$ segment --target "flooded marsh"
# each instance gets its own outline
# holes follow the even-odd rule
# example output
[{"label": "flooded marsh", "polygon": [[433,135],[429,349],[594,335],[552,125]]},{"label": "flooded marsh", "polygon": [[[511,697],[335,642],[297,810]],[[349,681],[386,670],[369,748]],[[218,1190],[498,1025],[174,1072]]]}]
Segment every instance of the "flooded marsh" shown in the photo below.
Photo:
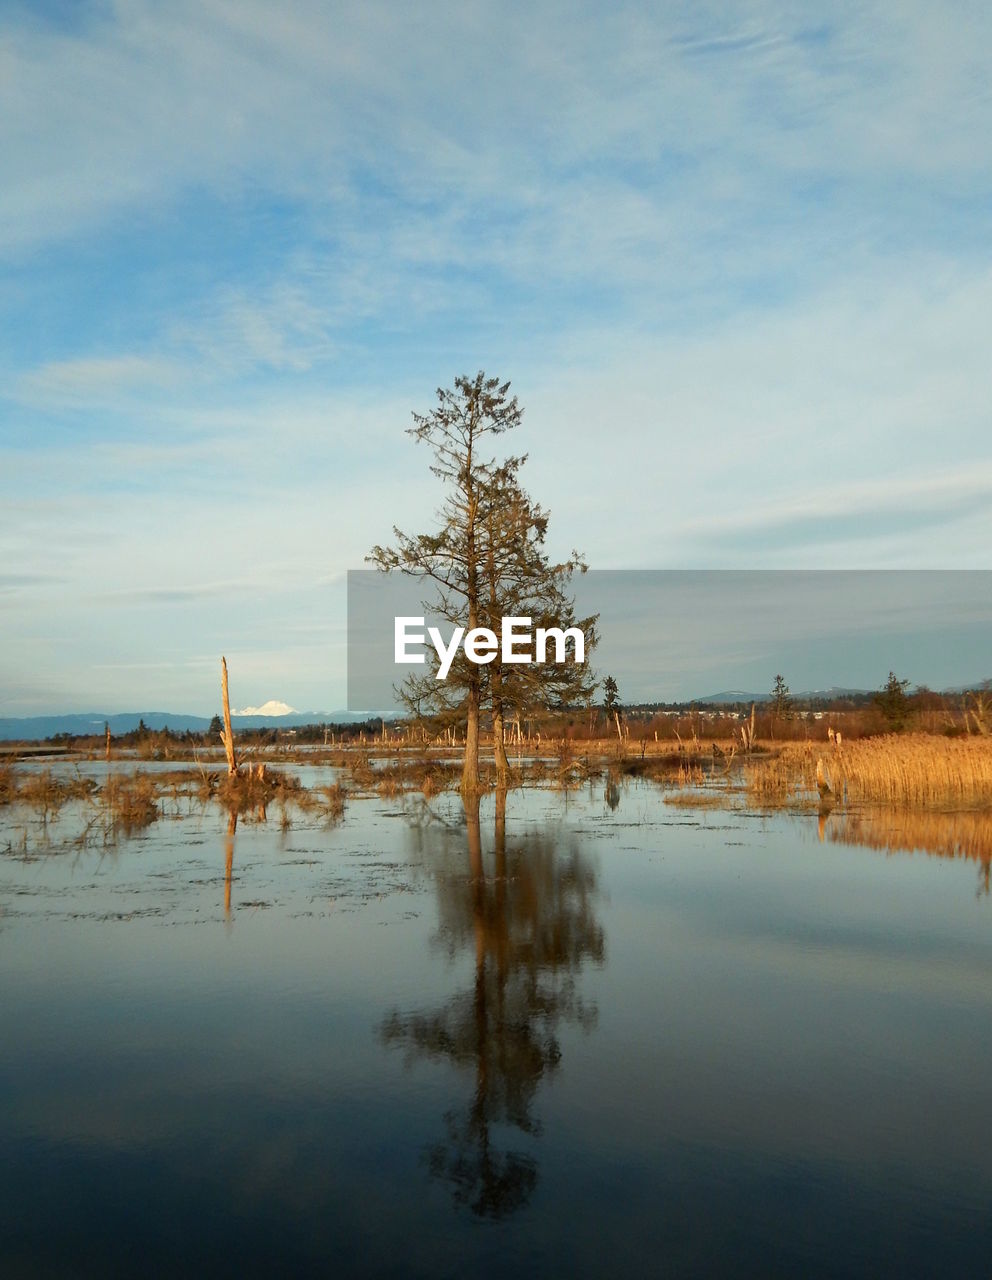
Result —
[{"label": "flooded marsh", "polygon": [[[65,764],[20,766],[0,808],[0,979],[5,1033],[0,1042],[0,1266],[5,1274],[260,1274],[449,1275],[670,1273],[676,1275],[980,1275],[992,1241],[992,1074],[992,914],[988,812],[757,806],[715,779],[692,793],[613,773],[564,789],[553,780],[465,805],[451,789],[349,787],[344,768],[298,769],[306,784],[236,812],[198,777],[125,771],[128,810],[148,800],[155,816],[109,831],[86,826],[116,803],[105,768]],[[340,809],[320,797],[340,784]]]}]

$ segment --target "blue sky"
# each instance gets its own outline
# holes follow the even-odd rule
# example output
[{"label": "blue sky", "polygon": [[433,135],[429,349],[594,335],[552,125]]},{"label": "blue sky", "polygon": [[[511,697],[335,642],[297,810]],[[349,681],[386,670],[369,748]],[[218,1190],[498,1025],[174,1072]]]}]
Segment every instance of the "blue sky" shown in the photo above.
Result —
[{"label": "blue sky", "polygon": [[992,534],[992,265],[992,108],[987,71],[992,12],[982,4],[481,4],[272,4],[258,0],[22,4],[0,3],[0,612],[0,715],[144,708],[213,712],[220,652],[227,653],[236,705],[279,699],[306,710],[344,705],[344,574],[396,525],[425,528],[438,498],[423,456],[403,433],[411,410],[429,409],[435,388],[479,367],[511,379],[527,413],[518,438],[532,492],[550,508],[556,547],[580,546],[595,568],[988,568]]}]

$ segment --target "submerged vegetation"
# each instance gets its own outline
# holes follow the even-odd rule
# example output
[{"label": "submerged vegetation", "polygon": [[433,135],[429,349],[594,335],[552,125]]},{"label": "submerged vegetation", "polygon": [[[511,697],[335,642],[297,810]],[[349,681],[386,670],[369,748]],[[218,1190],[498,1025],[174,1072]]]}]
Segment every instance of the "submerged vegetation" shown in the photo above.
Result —
[{"label": "submerged vegetation", "polygon": [[112,832],[129,835],[150,825],[159,817],[158,790],[151,775],[136,771],[130,775],[111,775],[97,794],[99,807],[105,812]]},{"label": "submerged vegetation", "polygon": [[[483,756],[479,791],[532,788],[568,791],[600,783],[607,808],[617,809],[625,786],[639,780],[664,789],[666,803],[683,808],[787,808],[833,814],[830,831],[866,832],[865,843],[893,840],[892,847],[907,848],[906,822],[900,827],[860,826],[859,807],[883,805],[895,812],[916,814],[912,829],[923,832],[923,818],[930,813],[935,823],[920,836],[926,849],[988,850],[992,817],[992,737],[977,735],[952,737],[907,733],[850,741],[765,744],[746,751],[713,743],[708,751],[696,736],[688,742],[639,742],[636,747],[621,738],[596,743],[563,737],[530,744],[530,754],[511,754],[506,775]],[[341,821],[350,797],[395,801],[402,812],[459,788],[461,775],[458,745],[403,744],[381,738],[374,744],[281,754],[278,762],[244,755],[234,774],[225,771],[215,751],[210,765],[199,758],[171,767],[108,764],[105,778],[87,776],[80,760],[47,767],[0,765],[0,803],[17,841],[7,838],[7,852],[28,851],[28,831],[40,847],[107,846],[138,835],[153,824],[213,809],[235,821],[266,822],[273,804],[284,831],[304,817],[326,824]],[[948,809],[956,810],[953,832],[944,820]]]},{"label": "submerged vegetation", "polygon": [[[48,846],[53,841],[50,828],[73,801],[71,830],[64,842],[74,847],[95,842],[105,846],[136,835],[159,820],[183,817],[213,804],[234,819],[246,814],[265,822],[269,805],[277,802],[283,814],[283,825],[291,825],[290,807],[332,822],[343,816],[346,792],[340,782],[306,787],[295,774],[256,765],[231,776],[201,767],[152,772],[136,767],[130,771],[110,772],[102,782],[81,775],[61,776],[52,770],[19,773],[9,765],[0,770],[0,804],[32,813]],[[17,847],[19,851],[28,851],[26,829]],[[8,841],[8,852],[15,846]]]}]

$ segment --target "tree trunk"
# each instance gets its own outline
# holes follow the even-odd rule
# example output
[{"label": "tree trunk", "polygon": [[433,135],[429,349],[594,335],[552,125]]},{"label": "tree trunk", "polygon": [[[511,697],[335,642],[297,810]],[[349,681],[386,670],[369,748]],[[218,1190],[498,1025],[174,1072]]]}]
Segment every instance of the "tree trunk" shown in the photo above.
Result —
[{"label": "tree trunk", "polygon": [[479,770],[479,736],[480,700],[478,683],[473,682],[469,689],[467,712],[467,724],[461,790],[466,795],[476,794],[480,791]]},{"label": "tree trunk", "polygon": [[504,785],[508,774],[509,768],[505,745],[505,725],[501,706],[498,710],[494,703],[493,714],[494,754],[497,773]]},{"label": "tree trunk", "polygon": [[229,701],[228,682],[228,675],[226,658],[222,656],[222,696],[224,723],[224,729],[221,734],[227,758],[229,776],[235,775],[237,770]]},{"label": "tree trunk", "polygon": [[226,856],[225,871],[225,881],[224,904],[225,917],[230,917],[231,911],[231,891],[233,872],[234,839],[236,831],[238,818],[236,810],[232,809],[229,813],[225,851]]},{"label": "tree trunk", "polygon": [[500,783],[505,786],[509,768],[505,745],[505,725],[501,687],[501,674],[498,668],[494,668],[491,678],[492,684],[492,716],[494,755],[497,774]]}]

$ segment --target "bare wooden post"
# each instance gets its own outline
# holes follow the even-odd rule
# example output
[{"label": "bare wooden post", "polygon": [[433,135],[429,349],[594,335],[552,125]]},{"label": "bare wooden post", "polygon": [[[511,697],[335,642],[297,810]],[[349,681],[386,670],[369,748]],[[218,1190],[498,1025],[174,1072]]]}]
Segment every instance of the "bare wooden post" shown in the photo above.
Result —
[{"label": "bare wooden post", "polygon": [[106,724],[106,759],[108,763],[111,758],[111,732],[109,723]]},{"label": "bare wooden post", "polygon": [[228,685],[228,675],[226,658],[222,656],[222,697],[224,724],[224,728],[221,733],[221,738],[224,745],[227,758],[229,776],[236,775],[237,769],[230,711]]}]

